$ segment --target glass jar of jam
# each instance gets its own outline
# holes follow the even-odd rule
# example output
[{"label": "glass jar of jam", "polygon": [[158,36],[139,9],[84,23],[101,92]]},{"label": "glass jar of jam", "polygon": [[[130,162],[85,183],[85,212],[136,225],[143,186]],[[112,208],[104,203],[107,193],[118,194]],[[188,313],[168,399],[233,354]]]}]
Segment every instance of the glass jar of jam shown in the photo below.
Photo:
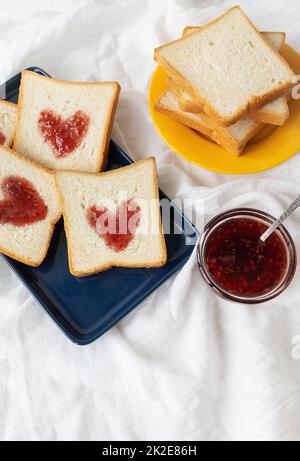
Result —
[{"label": "glass jar of jam", "polygon": [[269,238],[264,244],[259,238],[276,219],[260,210],[246,209],[236,209],[219,215],[209,222],[200,241],[198,248],[198,262],[200,270],[205,280],[216,294],[228,300],[248,304],[256,304],[265,302],[278,296],[288,287],[294,276],[297,264],[296,249],[292,238],[284,226],[280,226]]}]

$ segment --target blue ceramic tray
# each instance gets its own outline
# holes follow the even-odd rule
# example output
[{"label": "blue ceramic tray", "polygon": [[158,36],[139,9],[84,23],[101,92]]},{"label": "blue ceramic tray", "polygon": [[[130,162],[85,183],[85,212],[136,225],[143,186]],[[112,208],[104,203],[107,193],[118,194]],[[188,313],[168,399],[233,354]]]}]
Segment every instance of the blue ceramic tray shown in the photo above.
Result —
[{"label": "blue ceramic tray", "polygon": [[[109,329],[135,307],[173,274],[182,267],[192,253],[197,236],[197,232],[190,222],[174,207],[173,219],[177,226],[171,235],[166,235],[166,241],[168,253],[168,263],[165,267],[150,269],[137,269],[115,268],[99,274],[80,279],[73,276],[69,273],[66,240],[62,220],[57,224],[47,258],[39,268],[32,268],[4,256],[3,257],[25,285],[66,335],[77,344],[84,345],[89,344]],[[111,142],[109,155],[108,170],[125,166],[133,162],[114,142]],[[7,100],[17,102],[20,80],[20,73],[7,82],[5,86]],[[29,69],[47,76],[44,71],[38,68]],[[162,199],[167,197],[161,192]],[[171,230],[175,227],[171,224]]]}]

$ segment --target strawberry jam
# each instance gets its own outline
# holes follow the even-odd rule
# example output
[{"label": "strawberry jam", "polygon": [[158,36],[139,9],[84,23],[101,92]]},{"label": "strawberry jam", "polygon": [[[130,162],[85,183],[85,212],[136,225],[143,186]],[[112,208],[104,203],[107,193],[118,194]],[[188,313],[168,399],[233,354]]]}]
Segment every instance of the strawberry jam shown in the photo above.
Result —
[{"label": "strawberry jam", "polygon": [[5,141],[6,141],[6,137],[4,136],[2,132],[0,132],[0,145],[4,145]]},{"label": "strawberry jam", "polygon": [[126,249],[134,237],[137,229],[140,223],[141,211],[139,206],[133,200],[129,200],[122,203],[115,213],[110,212],[106,207],[98,208],[95,206],[90,207],[87,211],[86,216],[89,223],[96,233],[105,240],[106,245],[116,252],[120,252]]},{"label": "strawberry jam", "polygon": [[47,215],[48,210],[43,200],[32,184],[26,179],[14,176],[6,177],[2,182],[1,189],[5,199],[0,201],[0,224],[11,224],[15,226],[22,226],[34,223],[43,220]]},{"label": "strawberry jam", "polygon": [[278,232],[274,232],[264,244],[260,240],[260,236],[267,230],[268,225],[259,220],[243,217],[238,217],[223,222],[215,228],[207,239],[206,248],[204,256],[206,265],[212,279],[219,287],[230,294],[245,297],[256,297],[269,293],[277,287],[283,280],[287,272],[288,264],[288,255],[286,247],[283,240]]},{"label": "strawberry jam", "polygon": [[78,111],[72,116],[64,121],[61,116],[51,111],[42,111],[38,122],[41,134],[42,134],[46,142],[50,144],[56,158],[61,158],[66,157],[79,147],[84,138],[87,134],[90,122],[90,118],[86,114],[81,111]]}]

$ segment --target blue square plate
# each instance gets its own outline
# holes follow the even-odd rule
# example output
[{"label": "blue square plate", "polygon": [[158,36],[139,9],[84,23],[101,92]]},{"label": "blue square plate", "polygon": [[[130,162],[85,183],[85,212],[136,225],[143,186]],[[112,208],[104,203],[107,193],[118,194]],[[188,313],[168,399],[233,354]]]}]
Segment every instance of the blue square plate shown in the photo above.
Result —
[{"label": "blue square plate", "polygon": [[[172,275],[183,266],[192,253],[197,237],[197,231],[178,209],[172,205],[171,224],[172,233],[165,236],[168,253],[168,264],[161,268],[146,269],[116,268],[89,277],[81,278],[73,277],[69,272],[66,240],[62,220],[57,224],[47,258],[39,268],[32,268],[4,256],[3,257],[25,285],[66,335],[77,344],[84,345],[91,343],[115,324]],[[107,170],[115,169],[132,163],[131,159],[113,142],[111,142]],[[20,80],[20,73],[5,84],[6,96],[7,100],[17,103]],[[44,71],[38,68],[29,69],[44,75],[48,75]],[[167,197],[161,191],[161,199]]]}]

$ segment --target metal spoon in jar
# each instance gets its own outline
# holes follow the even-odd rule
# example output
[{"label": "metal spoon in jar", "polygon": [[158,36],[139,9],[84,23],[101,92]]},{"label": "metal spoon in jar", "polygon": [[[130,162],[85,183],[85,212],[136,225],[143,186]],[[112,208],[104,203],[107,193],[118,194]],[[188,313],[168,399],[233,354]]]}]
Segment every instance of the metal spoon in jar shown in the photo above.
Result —
[{"label": "metal spoon in jar", "polygon": [[260,238],[261,242],[265,242],[276,229],[300,206],[300,194],[296,199],[291,205],[280,217],[280,218],[275,221]]}]

